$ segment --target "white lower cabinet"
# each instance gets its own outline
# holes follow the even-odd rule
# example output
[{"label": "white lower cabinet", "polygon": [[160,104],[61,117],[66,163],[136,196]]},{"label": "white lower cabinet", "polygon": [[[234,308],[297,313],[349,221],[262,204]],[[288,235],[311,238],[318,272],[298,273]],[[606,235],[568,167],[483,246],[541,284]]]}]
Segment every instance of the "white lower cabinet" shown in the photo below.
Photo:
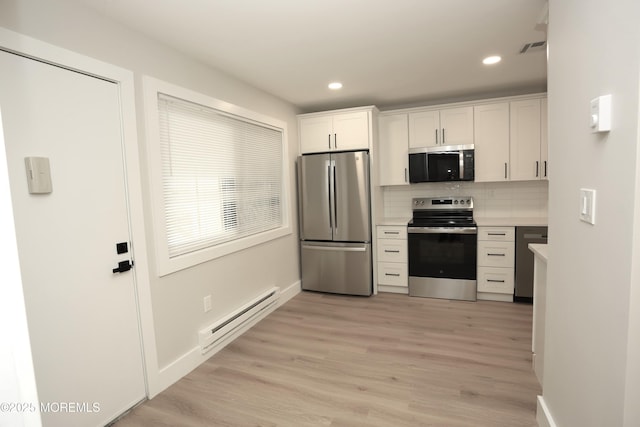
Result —
[{"label": "white lower cabinet", "polygon": [[378,239],[377,251],[378,257],[378,262],[393,262],[398,263],[407,262],[407,241],[398,239]]},{"label": "white lower cabinet", "polygon": [[478,241],[478,266],[503,267],[513,269],[515,258],[515,250],[513,241],[509,242],[485,241]]},{"label": "white lower cabinet", "polygon": [[505,294],[513,294],[514,286],[514,272],[513,268],[480,267],[479,265],[477,274],[478,286],[478,292],[485,292]]},{"label": "white lower cabinet", "polygon": [[402,286],[406,287],[408,282],[407,271],[407,264],[400,263],[378,262],[378,280],[379,284],[393,286]]},{"label": "white lower cabinet", "polygon": [[377,226],[377,272],[378,290],[385,292],[408,293],[408,266],[407,243],[407,233],[406,226]]},{"label": "white lower cabinet", "polygon": [[515,262],[515,227],[478,227],[477,277],[477,298],[483,300],[512,301],[514,292]]}]

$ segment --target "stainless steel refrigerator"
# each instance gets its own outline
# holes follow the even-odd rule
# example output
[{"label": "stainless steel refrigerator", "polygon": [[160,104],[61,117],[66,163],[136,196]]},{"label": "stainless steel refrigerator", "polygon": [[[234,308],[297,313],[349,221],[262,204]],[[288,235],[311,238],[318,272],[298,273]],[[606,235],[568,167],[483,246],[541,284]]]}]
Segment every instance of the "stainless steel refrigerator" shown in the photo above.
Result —
[{"label": "stainless steel refrigerator", "polygon": [[298,171],[301,253],[302,289],[332,293],[367,296],[372,294],[372,268],[369,177],[369,155],[367,151],[324,153],[302,155],[298,161]]}]

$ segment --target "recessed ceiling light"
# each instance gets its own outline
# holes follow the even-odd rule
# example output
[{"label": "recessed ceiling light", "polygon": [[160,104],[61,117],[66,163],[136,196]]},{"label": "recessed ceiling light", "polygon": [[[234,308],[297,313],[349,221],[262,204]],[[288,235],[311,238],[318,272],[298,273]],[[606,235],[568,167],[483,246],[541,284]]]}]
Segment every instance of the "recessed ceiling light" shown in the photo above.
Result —
[{"label": "recessed ceiling light", "polygon": [[497,63],[501,61],[501,57],[499,56],[490,56],[485,58],[484,58],[482,62],[486,65],[492,65]]},{"label": "recessed ceiling light", "polygon": [[333,82],[328,85],[328,87],[329,89],[334,90],[338,90],[342,88],[343,87],[342,83],[338,82]]}]

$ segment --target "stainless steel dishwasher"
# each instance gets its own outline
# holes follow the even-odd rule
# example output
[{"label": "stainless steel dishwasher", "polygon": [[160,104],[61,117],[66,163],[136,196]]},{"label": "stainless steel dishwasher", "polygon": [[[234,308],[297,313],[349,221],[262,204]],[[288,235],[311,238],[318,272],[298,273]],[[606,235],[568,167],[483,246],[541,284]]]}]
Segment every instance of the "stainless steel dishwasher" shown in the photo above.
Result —
[{"label": "stainless steel dishwasher", "polygon": [[547,227],[531,226],[521,226],[516,228],[515,255],[515,281],[514,302],[533,302],[533,284],[534,256],[528,247],[528,243],[547,243]]}]

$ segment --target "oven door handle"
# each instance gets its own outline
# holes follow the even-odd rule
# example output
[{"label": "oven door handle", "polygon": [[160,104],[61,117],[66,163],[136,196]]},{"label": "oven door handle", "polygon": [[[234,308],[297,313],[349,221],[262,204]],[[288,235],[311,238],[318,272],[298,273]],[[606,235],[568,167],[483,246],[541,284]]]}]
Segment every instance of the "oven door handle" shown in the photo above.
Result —
[{"label": "oven door handle", "polygon": [[408,234],[477,234],[477,227],[408,227]]}]

